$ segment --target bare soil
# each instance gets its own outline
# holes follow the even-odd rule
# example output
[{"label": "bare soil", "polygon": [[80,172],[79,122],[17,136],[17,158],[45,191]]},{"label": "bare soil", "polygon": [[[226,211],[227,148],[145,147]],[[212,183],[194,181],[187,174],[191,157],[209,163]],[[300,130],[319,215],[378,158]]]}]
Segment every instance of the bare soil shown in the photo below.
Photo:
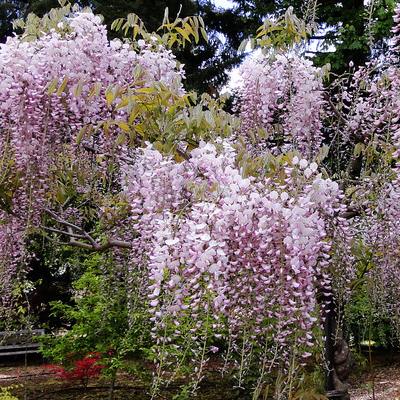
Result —
[{"label": "bare soil", "polygon": [[382,352],[377,351],[373,356],[372,369],[370,365],[366,365],[363,373],[353,374],[351,381],[351,388],[350,392],[351,396],[351,400],[400,400],[400,356],[398,353]]},{"label": "bare soil", "polygon": [[[52,375],[44,365],[31,365],[26,367],[18,365],[0,366],[0,387],[18,386],[11,392],[21,400],[107,400],[109,396],[109,387],[107,381],[101,379],[91,382],[85,391],[79,384],[69,383],[63,383]],[[372,368],[367,364],[363,372],[355,372],[351,379],[351,400],[400,400],[400,354],[380,353],[374,355]],[[251,399],[250,395],[232,388],[232,382],[222,379],[217,371],[211,371],[201,385],[196,400],[242,400]],[[126,374],[119,374],[116,384],[114,400],[145,400],[150,398],[145,384],[139,378]],[[179,383],[164,389],[157,400],[172,400],[179,392]]]},{"label": "bare soil", "polygon": [[[45,366],[41,365],[0,367],[0,387],[8,387],[16,385],[12,390],[13,395],[22,400],[109,400],[109,382],[102,378],[91,381],[86,389],[77,383],[65,383],[54,377]],[[223,380],[217,371],[211,371],[201,383],[197,400],[244,400],[250,398],[237,389],[232,388],[232,383]],[[144,400],[149,399],[148,386],[142,380],[131,375],[120,373],[116,382],[113,400]],[[161,395],[156,400],[172,400],[178,395],[184,382],[178,382],[162,389]]]}]

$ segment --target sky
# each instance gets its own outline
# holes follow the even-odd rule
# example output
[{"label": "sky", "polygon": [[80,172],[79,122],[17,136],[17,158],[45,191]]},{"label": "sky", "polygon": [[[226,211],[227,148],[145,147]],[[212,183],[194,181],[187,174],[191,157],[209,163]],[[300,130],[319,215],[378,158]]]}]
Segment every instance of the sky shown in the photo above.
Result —
[{"label": "sky", "polygon": [[232,7],[233,3],[232,1],[228,0],[214,0],[214,4],[220,7],[227,8],[228,8]]},{"label": "sky", "polygon": [[[235,88],[241,85],[241,81],[238,70],[238,67],[232,69],[229,73],[229,82],[222,88],[221,93],[229,93]],[[219,7],[226,8],[231,8],[234,4],[232,1],[228,0],[214,0],[214,4]]]}]

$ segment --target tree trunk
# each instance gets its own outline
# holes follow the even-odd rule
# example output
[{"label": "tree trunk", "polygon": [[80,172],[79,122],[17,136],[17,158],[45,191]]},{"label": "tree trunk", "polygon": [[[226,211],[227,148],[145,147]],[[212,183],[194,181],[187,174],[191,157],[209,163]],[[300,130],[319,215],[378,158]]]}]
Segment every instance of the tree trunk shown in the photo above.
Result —
[{"label": "tree trunk", "polygon": [[330,295],[326,297],[327,304],[325,314],[324,328],[326,340],[325,345],[325,357],[327,364],[327,369],[325,379],[325,388],[328,399],[343,400],[351,400],[347,390],[349,386],[346,382],[351,370],[352,364],[351,354],[347,343],[343,337],[342,331],[337,327],[337,316],[335,303],[333,297]]}]

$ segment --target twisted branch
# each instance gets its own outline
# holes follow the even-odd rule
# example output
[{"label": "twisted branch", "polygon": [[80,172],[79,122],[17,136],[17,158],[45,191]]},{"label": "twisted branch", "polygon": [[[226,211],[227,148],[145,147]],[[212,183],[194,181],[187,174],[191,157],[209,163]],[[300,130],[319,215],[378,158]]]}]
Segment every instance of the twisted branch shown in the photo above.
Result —
[{"label": "twisted branch", "polygon": [[60,244],[86,249],[91,251],[102,252],[114,247],[119,248],[126,248],[128,249],[132,247],[131,243],[119,239],[109,238],[103,243],[99,243],[87,232],[79,226],[67,221],[51,210],[47,209],[45,211],[59,224],[65,227],[65,230],[53,228],[51,227],[41,226],[41,228],[49,232],[56,233],[70,238],[67,242],[59,241],[57,242]]}]

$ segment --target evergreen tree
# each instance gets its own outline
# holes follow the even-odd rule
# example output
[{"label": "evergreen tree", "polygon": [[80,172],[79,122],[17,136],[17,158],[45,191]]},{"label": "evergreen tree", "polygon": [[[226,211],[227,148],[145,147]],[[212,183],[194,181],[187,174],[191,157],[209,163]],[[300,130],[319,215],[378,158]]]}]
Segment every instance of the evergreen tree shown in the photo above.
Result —
[{"label": "evergreen tree", "polygon": [[316,5],[315,10],[316,23],[321,27],[320,32],[310,39],[318,39],[320,44],[318,50],[313,53],[316,64],[322,65],[329,62],[334,72],[340,73],[347,69],[350,61],[357,65],[362,65],[373,55],[387,48],[387,42],[393,22],[392,18],[396,0],[372,0],[368,4],[364,4],[364,0],[326,0],[322,1],[284,0],[267,1],[261,0],[234,0],[236,12],[246,18],[245,30],[249,34],[254,33],[254,27],[261,24],[263,19],[269,16],[280,16],[290,6],[294,7],[296,14],[304,18],[309,9]]},{"label": "evergreen tree", "polygon": [[21,0],[7,0],[0,3],[0,42],[4,42],[7,36],[11,35],[13,30],[12,27],[12,21],[15,19],[20,18],[26,15],[26,11],[28,7],[28,5],[25,1]]}]

